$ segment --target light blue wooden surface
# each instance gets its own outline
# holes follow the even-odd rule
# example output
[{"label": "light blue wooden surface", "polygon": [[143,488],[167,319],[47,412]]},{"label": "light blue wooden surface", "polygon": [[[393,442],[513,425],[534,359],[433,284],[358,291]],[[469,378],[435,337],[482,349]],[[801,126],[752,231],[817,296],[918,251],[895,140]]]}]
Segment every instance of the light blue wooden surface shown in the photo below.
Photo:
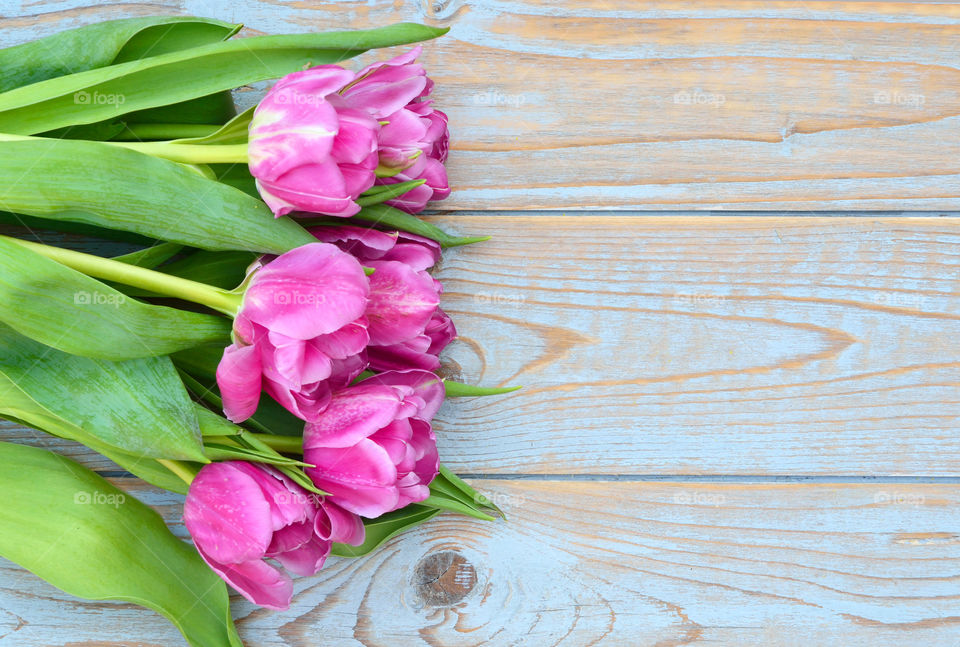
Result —
[{"label": "light blue wooden surface", "polygon": [[[455,197],[439,205],[434,221],[455,232],[494,234],[491,243],[450,252],[438,273],[462,336],[447,353],[445,370],[468,380],[526,385],[510,397],[447,403],[437,421],[443,458],[506,509],[510,521],[485,524],[447,514],[362,560],[334,560],[319,577],[299,580],[291,611],[271,614],[236,598],[234,612],[248,645],[821,645],[960,645],[960,515],[957,507],[960,370],[959,208],[960,8],[954,3],[521,1],[319,2],[165,0],[135,3],[39,0],[0,4],[0,46],[109,17],[189,12],[246,23],[250,34],[378,25],[403,19],[453,26],[451,34],[424,52],[455,133],[450,168]],[[75,601],[6,561],[0,564],[0,645],[182,645],[174,629],[156,614],[129,605]],[[59,450],[106,473],[159,510],[179,532],[180,498],[145,487],[84,449],[8,424],[1,437]],[[258,95],[253,89],[238,96],[247,105]]]}]

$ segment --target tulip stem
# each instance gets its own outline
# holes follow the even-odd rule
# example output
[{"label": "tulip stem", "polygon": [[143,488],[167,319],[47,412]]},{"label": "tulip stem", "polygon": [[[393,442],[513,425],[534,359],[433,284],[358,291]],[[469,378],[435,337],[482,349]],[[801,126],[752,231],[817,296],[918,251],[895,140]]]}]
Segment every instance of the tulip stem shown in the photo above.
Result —
[{"label": "tulip stem", "polygon": [[193,144],[176,144],[168,142],[131,142],[109,141],[103,143],[125,148],[176,162],[190,164],[233,163],[248,163],[247,144],[231,144],[215,145]]},{"label": "tulip stem", "polygon": [[41,244],[2,235],[3,239],[15,243],[62,264],[90,276],[144,289],[154,293],[190,301],[234,317],[239,309],[242,299],[242,295],[232,293],[209,285],[110,259],[71,250]]},{"label": "tulip stem", "polygon": [[196,470],[182,461],[169,459],[158,459],[156,461],[168,469],[174,474],[182,479],[187,485],[191,484],[196,475]]},{"label": "tulip stem", "polygon": [[221,128],[221,125],[209,124],[142,123],[144,124],[126,124],[124,130],[110,141],[134,141],[183,139],[209,136]]},{"label": "tulip stem", "polygon": [[[232,163],[248,163],[247,144],[232,144],[214,145],[192,144],[179,144],[166,141],[146,142],[105,141],[101,144],[129,149],[176,162],[189,164]],[[11,141],[50,140],[49,138],[20,135],[15,135],[0,133],[0,141]]]},{"label": "tulip stem", "polygon": [[303,454],[303,439],[299,436],[291,436],[272,434],[255,433],[254,437],[276,451],[286,453]]}]

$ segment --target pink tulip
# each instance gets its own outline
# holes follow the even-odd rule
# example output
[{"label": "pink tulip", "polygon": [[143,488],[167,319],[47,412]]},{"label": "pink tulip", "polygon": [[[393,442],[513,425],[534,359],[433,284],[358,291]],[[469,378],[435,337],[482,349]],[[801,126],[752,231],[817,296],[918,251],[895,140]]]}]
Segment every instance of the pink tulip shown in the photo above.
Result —
[{"label": "pink tulip", "polygon": [[384,372],[334,394],[326,410],[313,422],[307,424],[304,431],[304,461],[315,466],[305,470],[318,488],[330,493],[329,499],[345,509],[365,517],[373,518],[411,503],[422,501],[429,496],[429,485],[438,472],[439,465],[436,441],[430,422],[445,397],[442,382],[432,373],[418,370]]},{"label": "pink tulip", "polygon": [[330,399],[332,392],[347,385],[367,367],[365,349],[370,339],[366,314],[370,287],[362,266],[355,258],[330,244],[314,243],[297,248],[263,264],[255,264],[233,330],[234,343],[226,348],[216,373],[226,416],[235,423],[245,420],[255,413],[262,389],[295,415],[308,421],[316,418]]},{"label": "pink tulip", "polygon": [[286,75],[274,85],[257,107],[249,128],[248,158],[250,171],[264,200],[278,217],[295,210],[344,217],[354,215],[361,207],[355,202],[359,194],[373,186],[378,163],[377,140],[380,124],[368,111],[351,108],[337,92],[356,78],[353,73],[335,65],[324,65]]},{"label": "pink tulip", "polygon": [[377,270],[369,277],[371,288],[370,299],[366,313],[370,338],[367,356],[373,370],[399,370],[411,368],[435,371],[440,367],[438,355],[457,334],[451,319],[438,307],[443,286],[426,272],[440,259],[441,250],[437,242],[403,231],[389,233],[349,226],[325,226],[312,229],[312,234],[320,240],[334,244],[353,255],[363,264]]},{"label": "pink tulip", "polygon": [[311,494],[271,467],[239,461],[206,464],[191,483],[184,507],[184,522],[202,558],[218,575],[254,604],[277,610],[288,609],[292,596],[292,580],[286,572],[264,561],[272,558],[287,570],[299,575],[313,575],[321,569],[334,542],[361,545],[364,540],[364,526],[359,518],[326,499]]},{"label": "pink tulip", "polygon": [[398,173],[378,180],[377,184],[391,184],[419,179],[427,180],[424,184],[386,203],[412,213],[420,212],[429,200],[441,200],[449,196],[450,192],[444,163],[447,159],[449,135],[447,115],[432,107],[432,100],[428,99],[434,84],[426,75],[424,67],[415,61],[421,52],[421,47],[417,46],[411,51],[384,62],[376,63],[361,70],[354,81],[341,91],[343,98],[350,106],[368,112],[384,124],[378,134],[379,164]]}]

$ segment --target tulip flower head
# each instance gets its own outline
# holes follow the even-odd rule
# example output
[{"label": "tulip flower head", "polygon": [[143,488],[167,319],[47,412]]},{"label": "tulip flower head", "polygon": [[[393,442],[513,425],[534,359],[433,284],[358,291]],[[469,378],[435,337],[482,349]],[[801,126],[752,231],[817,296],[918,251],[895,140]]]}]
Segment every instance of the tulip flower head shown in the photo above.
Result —
[{"label": "tulip flower head", "polygon": [[318,488],[330,493],[329,500],[347,510],[365,517],[373,518],[411,503],[422,501],[429,496],[429,484],[436,477],[439,467],[436,441],[430,422],[444,398],[444,388],[439,378],[425,370],[386,371],[334,394],[326,410],[313,422],[307,424],[304,431],[304,461],[314,466],[305,470]]},{"label": "tulip flower head", "polygon": [[264,560],[273,559],[289,571],[299,575],[313,575],[321,569],[335,541],[359,546],[364,540],[364,526],[359,518],[322,497],[314,496],[271,467],[239,461],[206,464],[191,483],[184,507],[184,522],[202,558],[222,578],[251,602],[271,609],[284,610],[289,607],[292,596],[292,579],[286,572]]},{"label": "tulip flower head", "polygon": [[295,249],[266,262],[251,266],[248,285],[233,327],[234,343],[227,347],[216,372],[226,416],[235,423],[245,420],[255,413],[262,388],[293,414],[308,421],[316,418],[329,401],[333,391],[347,385],[367,367],[366,347],[370,340],[366,313],[370,288],[364,269],[355,258],[330,244],[312,243]]},{"label": "tulip flower head", "polygon": [[438,355],[457,334],[450,317],[438,306],[443,286],[426,272],[440,260],[441,246],[434,241],[406,232],[384,232],[349,226],[325,226],[312,229],[311,233],[320,240],[334,244],[355,257],[365,266],[375,268],[370,278],[371,293],[366,313],[370,338],[367,355],[371,368],[378,371],[414,368],[436,372],[440,365]]},{"label": "tulip flower head", "polygon": [[433,108],[430,96],[434,83],[427,76],[422,65],[416,62],[422,48],[418,46],[410,51],[387,61],[370,65],[359,72],[353,82],[342,91],[343,99],[351,106],[370,113],[380,121],[382,126],[378,134],[379,162],[381,167],[392,170],[392,174],[376,181],[381,185],[423,179],[425,183],[386,203],[411,213],[421,212],[429,200],[441,200],[449,196],[450,190],[444,164],[447,158],[449,137],[447,114]]},{"label": "tulip flower head", "polygon": [[378,133],[381,125],[369,112],[350,107],[337,92],[354,79],[353,73],[337,65],[323,65],[285,76],[268,92],[256,109],[249,128],[248,165],[262,197],[277,217],[295,210],[345,217],[355,214],[361,208],[355,201],[359,195],[373,185],[378,161]]}]

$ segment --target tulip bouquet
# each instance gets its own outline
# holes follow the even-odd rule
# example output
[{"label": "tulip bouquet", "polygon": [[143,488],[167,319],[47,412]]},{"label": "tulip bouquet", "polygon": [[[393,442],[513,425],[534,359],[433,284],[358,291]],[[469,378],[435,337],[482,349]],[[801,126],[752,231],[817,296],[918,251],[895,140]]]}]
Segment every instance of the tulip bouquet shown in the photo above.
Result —
[{"label": "tulip bouquet", "polygon": [[[0,51],[0,215],[10,236],[0,236],[0,416],[49,434],[82,443],[151,484],[186,495],[182,517],[193,546],[174,536],[155,512],[88,469],[47,450],[0,441],[0,483],[7,502],[0,511],[0,553],[69,593],[86,598],[134,601],[168,616],[193,646],[239,645],[224,581],[255,605],[285,610],[293,597],[292,575],[314,575],[330,555],[359,556],[444,510],[491,521],[497,508],[441,464],[432,420],[446,397],[492,395],[513,389],[477,387],[440,378],[440,352],[457,336],[453,321],[440,307],[442,285],[429,274],[446,248],[485,240],[452,236],[413,215],[450,193],[446,173],[448,118],[432,103],[433,84],[418,61],[419,47],[353,72],[337,63],[369,50],[433,39],[445,31],[407,23],[374,30],[231,39],[241,27],[202,18],[164,17],[109,21]],[[36,228],[124,241],[136,249],[112,258],[39,243]],[[230,91],[247,84],[279,78],[257,105],[237,114]]]}]

